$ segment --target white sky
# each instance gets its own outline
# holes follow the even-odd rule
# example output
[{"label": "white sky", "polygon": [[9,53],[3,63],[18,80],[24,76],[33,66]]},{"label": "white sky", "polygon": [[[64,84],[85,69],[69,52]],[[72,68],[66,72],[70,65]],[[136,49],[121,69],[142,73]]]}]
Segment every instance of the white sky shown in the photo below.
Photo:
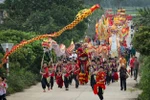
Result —
[{"label": "white sky", "polygon": [[4,1],[5,0],[0,0],[0,3],[3,3]]}]

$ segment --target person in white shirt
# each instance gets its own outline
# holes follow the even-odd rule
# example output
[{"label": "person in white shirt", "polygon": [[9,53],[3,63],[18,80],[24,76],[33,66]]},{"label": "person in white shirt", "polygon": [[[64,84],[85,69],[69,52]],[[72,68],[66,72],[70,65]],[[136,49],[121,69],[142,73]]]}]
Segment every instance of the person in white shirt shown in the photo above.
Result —
[{"label": "person in white shirt", "polygon": [[4,90],[3,80],[1,76],[0,77],[0,100],[3,100]]},{"label": "person in white shirt", "polygon": [[7,83],[6,82],[6,78],[4,77],[2,77],[3,83],[2,82],[3,88],[3,98],[2,96],[3,100],[7,100],[6,97],[6,90],[8,87]]},{"label": "person in white shirt", "polygon": [[75,60],[77,59],[77,55],[75,51],[74,50],[71,56],[69,56],[70,59]]}]

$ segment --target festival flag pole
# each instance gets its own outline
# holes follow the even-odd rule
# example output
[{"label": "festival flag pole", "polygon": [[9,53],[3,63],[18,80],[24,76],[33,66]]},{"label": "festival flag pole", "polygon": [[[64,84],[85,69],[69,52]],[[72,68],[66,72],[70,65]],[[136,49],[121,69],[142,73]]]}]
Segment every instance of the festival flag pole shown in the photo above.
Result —
[{"label": "festival flag pole", "polygon": [[40,72],[41,72],[44,61],[45,51],[43,48],[43,54],[41,63],[41,67]]}]

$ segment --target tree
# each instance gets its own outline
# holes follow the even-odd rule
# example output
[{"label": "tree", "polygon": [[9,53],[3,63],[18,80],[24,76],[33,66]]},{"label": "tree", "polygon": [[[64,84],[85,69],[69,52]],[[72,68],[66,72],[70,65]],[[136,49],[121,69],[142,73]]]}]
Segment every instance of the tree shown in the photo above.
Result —
[{"label": "tree", "polygon": [[[29,31],[35,32],[39,34],[50,33],[55,32],[62,28],[73,21],[77,13],[84,8],[83,5],[83,3],[79,0],[36,0],[5,0],[4,6],[3,9],[7,11],[8,15],[8,16],[5,20],[4,18],[4,22],[1,26],[1,29],[12,29],[19,30],[27,32],[31,32]],[[63,33],[67,35],[65,35],[59,36],[61,37],[56,40],[60,43],[68,43],[68,42],[65,41],[71,41],[69,36],[73,36],[70,38],[72,38],[76,41],[80,40],[83,36],[85,32],[86,28],[86,21],[81,22],[76,28],[71,31]],[[75,34],[78,38],[74,37]],[[67,45],[71,44],[69,42],[69,44],[65,44]]]},{"label": "tree", "polygon": [[149,27],[150,23],[149,25],[150,17],[150,9],[148,8],[143,8],[145,9],[140,9],[139,11],[139,15],[135,21],[135,23],[136,23],[139,30],[135,33],[135,35],[133,39],[133,45],[137,51],[138,51],[142,54],[145,55],[150,55],[150,41],[149,43],[150,35],[150,29]]},{"label": "tree", "polygon": [[133,45],[137,51],[139,51],[142,56],[144,55],[144,59],[142,59],[141,70],[141,75],[140,86],[143,91],[139,97],[139,100],[149,100],[150,98],[150,92],[149,94],[150,88],[149,89],[150,85],[150,79],[149,77],[150,73],[149,69],[150,71],[150,61],[149,63],[150,55],[150,40],[149,42],[150,36],[150,30],[149,25],[150,25],[149,23],[150,19],[149,15],[150,17],[150,10],[149,8],[146,8],[139,10],[139,15],[137,19],[136,18],[136,23],[139,30],[135,33],[135,35],[133,39]]},{"label": "tree", "polygon": [[133,45],[135,49],[143,55],[150,55],[150,40],[149,42],[150,36],[150,28],[148,27],[140,27],[140,30],[139,28],[138,33],[137,31],[133,39]]},{"label": "tree", "polygon": [[150,8],[142,8],[144,9],[140,9],[138,10],[139,16],[137,16],[137,18],[135,20],[136,24],[140,26],[150,26],[150,22],[149,24],[150,20]]},{"label": "tree", "polygon": [[141,76],[142,74],[140,82],[140,86],[143,91],[139,96],[139,99],[137,100],[144,100],[142,99],[146,100],[150,100],[150,91],[149,93],[150,89],[149,86],[150,88],[150,77],[149,79],[150,71],[150,61],[149,63],[150,56],[145,56],[143,60],[142,58],[143,62],[141,65]]},{"label": "tree", "polygon": [[105,11],[101,8],[102,9],[98,9],[96,13],[95,11],[88,19],[88,27],[86,31],[86,35],[90,36],[91,38],[92,40],[92,38],[95,34],[95,25],[97,21],[98,23],[98,21],[101,17],[101,16],[104,12]]},{"label": "tree", "polygon": [[[41,45],[41,42],[37,41],[35,42],[31,44],[27,45],[24,47],[16,51],[16,52],[9,56],[10,66],[10,76],[7,76],[7,79],[9,87],[7,91],[8,94],[17,92],[21,91],[25,88],[26,88],[38,82],[36,81],[40,79],[39,74],[41,58],[42,53],[43,53]],[[9,42],[11,42],[15,44],[15,45],[19,43],[23,40],[26,40],[31,38],[35,36],[36,34],[32,32],[32,33],[13,30],[2,30],[4,31],[0,31],[0,43]],[[6,75],[5,64],[4,64],[3,68],[0,68],[0,72],[1,76],[5,76]],[[4,55],[4,53],[1,46],[0,47],[0,58],[1,60]]]},{"label": "tree", "polygon": [[[19,50],[15,52],[15,53],[10,56],[11,69],[15,69],[16,67],[23,68],[27,68],[25,69],[30,70],[34,72],[35,73],[39,73],[41,58],[42,53],[43,51],[41,45],[41,43],[37,41],[38,42],[35,42],[26,46]],[[8,42],[12,43],[16,44],[15,45],[19,43],[23,40],[27,40],[35,36],[35,33],[31,32],[33,33],[28,33],[20,31],[12,30],[3,31],[5,30],[1,31],[0,32],[0,43]],[[0,53],[0,55],[4,54],[3,49]],[[1,57],[0,59],[2,59]]]}]

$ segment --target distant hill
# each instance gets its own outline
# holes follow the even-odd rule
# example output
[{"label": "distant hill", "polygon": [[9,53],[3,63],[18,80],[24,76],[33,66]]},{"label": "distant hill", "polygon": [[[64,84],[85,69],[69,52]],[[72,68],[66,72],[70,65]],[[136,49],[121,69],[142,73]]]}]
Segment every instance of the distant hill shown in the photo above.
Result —
[{"label": "distant hill", "polygon": [[150,7],[150,0],[81,0],[84,1],[85,4],[92,5],[97,3],[102,4],[100,5],[104,8],[111,8],[126,7]]}]

